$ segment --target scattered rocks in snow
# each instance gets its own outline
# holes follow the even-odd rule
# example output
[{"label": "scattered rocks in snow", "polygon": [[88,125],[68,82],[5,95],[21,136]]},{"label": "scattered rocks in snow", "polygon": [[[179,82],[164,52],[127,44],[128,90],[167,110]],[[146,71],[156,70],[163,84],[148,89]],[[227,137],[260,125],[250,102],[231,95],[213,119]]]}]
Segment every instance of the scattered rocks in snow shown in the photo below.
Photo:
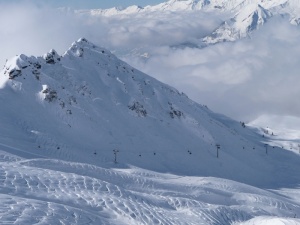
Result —
[{"label": "scattered rocks in snow", "polygon": [[61,100],[60,105],[62,108],[65,108],[65,103],[62,101]]},{"label": "scattered rocks in snow", "polygon": [[46,63],[50,64],[54,64],[58,62],[59,60],[60,62],[60,57],[54,49],[51,49],[49,53],[45,54],[43,58],[45,59]]},{"label": "scattered rocks in snow", "polygon": [[129,109],[136,112],[138,116],[142,117],[146,117],[147,116],[147,112],[145,108],[144,110],[144,106],[137,101],[135,101],[130,105],[128,107]]},{"label": "scattered rocks in snow", "polygon": [[75,97],[74,96],[70,96],[68,100],[68,102],[70,105],[77,104],[77,101]]},{"label": "scattered rocks in snow", "polygon": [[32,73],[38,81],[39,79],[40,81],[40,72],[38,70],[34,69],[32,72]]},{"label": "scattered rocks in snow", "polygon": [[44,100],[49,101],[47,102],[52,102],[56,100],[57,98],[57,92],[54,90],[53,90],[46,85],[43,85],[43,89],[42,92],[44,95]]},{"label": "scattered rocks in snow", "polygon": [[37,69],[41,69],[41,64],[37,62],[32,64],[34,65],[33,66]]},{"label": "scattered rocks in snow", "polygon": [[170,117],[174,119],[175,117],[179,118],[184,115],[183,114],[181,111],[174,108],[172,103],[168,102],[170,103],[168,103],[170,107],[170,111],[169,113]]},{"label": "scattered rocks in snow", "polygon": [[22,75],[21,70],[17,69],[11,69],[13,70],[9,71],[9,79],[13,79]]},{"label": "scattered rocks in snow", "polygon": [[80,86],[79,87],[77,90],[79,94],[81,94],[83,96],[87,96],[92,94],[88,87],[86,83],[84,84],[83,84]]},{"label": "scattered rocks in snow", "polygon": [[83,57],[84,50],[82,49],[84,48],[78,48],[77,53],[79,57]]}]

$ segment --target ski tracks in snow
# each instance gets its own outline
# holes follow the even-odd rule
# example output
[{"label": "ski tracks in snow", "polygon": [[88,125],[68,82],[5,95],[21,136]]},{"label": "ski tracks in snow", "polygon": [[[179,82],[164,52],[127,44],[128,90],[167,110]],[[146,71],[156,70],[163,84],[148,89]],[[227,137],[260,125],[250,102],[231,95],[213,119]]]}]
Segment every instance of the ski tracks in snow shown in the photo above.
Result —
[{"label": "ski tracks in snow", "polygon": [[190,224],[223,225],[246,221],[258,216],[272,216],[276,215],[290,217],[296,214],[300,215],[300,205],[273,193],[232,181],[215,178],[181,177],[173,175],[156,173],[136,168],[126,169],[107,169],[87,164],[69,162],[51,159],[29,159],[25,160],[19,157],[1,151],[0,158],[0,224]]}]

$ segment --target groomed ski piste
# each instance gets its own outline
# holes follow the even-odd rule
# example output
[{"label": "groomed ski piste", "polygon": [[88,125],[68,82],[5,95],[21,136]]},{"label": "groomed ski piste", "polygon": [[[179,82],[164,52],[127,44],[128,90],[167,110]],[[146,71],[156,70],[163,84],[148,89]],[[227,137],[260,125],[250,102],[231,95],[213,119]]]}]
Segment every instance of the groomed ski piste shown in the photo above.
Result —
[{"label": "groomed ski piste", "polygon": [[206,107],[193,102],[184,94],[144,74],[118,59],[107,50],[96,46],[83,38],[72,44],[71,48],[61,57],[53,50],[41,57],[20,55],[8,61],[0,74],[0,120],[0,224],[195,224],[216,225],[239,224],[300,224],[300,189],[300,160],[298,152],[284,149],[272,142],[272,135],[268,133],[263,136],[248,126],[211,111]]},{"label": "groomed ski piste", "polygon": [[153,172],[134,167],[125,169],[108,169],[88,164],[77,163],[51,159],[24,159],[1,151],[0,179],[1,183],[0,206],[0,224],[7,224],[248,224],[299,224],[300,220],[293,218],[300,213],[299,198],[294,200],[271,191],[264,190],[240,183],[220,178],[181,176]]}]

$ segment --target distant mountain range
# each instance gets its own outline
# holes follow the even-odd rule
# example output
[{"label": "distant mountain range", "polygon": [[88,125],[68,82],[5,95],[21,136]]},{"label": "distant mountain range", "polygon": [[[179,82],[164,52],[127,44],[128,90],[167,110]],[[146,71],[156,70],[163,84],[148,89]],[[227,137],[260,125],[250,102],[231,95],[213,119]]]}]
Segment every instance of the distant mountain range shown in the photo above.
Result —
[{"label": "distant mountain range", "polygon": [[249,36],[254,31],[258,29],[266,23],[270,19],[275,16],[283,17],[289,20],[292,25],[299,25],[300,21],[300,0],[171,0],[154,6],[139,7],[141,6],[132,6],[122,9],[118,8],[86,10],[77,10],[76,13],[87,14],[94,16],[106,16],[127,15],[139,13],[144,13],[174,11],[202,11],[219,13],[220,12],[225,12],[230,14],[229,18],[223,18],[223,22],[209,35],[201,38],[199,46],[203,46],[228,41],[232,41]]}]

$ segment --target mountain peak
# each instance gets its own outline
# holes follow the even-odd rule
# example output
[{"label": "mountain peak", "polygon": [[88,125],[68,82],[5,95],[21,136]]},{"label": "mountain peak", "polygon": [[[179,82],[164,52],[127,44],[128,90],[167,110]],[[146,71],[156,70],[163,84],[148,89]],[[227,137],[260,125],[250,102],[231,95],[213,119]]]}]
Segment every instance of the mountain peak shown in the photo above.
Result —
[{"label": "mountain peak", "polygon": [[49,52],[43,55],[43,59],[47,62],[45,63],[54,64],[60,61],[61,59],[61,58],[58,54],[54,49],[51,49]]},{"label": "mountain peak", "polygon": [[83,57],[85,51],[91,51],[96,52],[102,55],[108,55],[106,54],[112,55],[109,51],[103,48],[97,46],[92,43],[85,38],[81,38],[76,41],[72,43],[71,47],[62,55],[65,55],[63,56],[70,55],[78,57]]},{"label": "mountain peak", "polygon": [[[118,148],[121,165],[132,165],[156,171],[190,175],[217,176],[254,184],[264,184],[266,179],[274,179],[267,176],[270,172],[266,166],[265,158],[259,156],[264,150],[260,137],[255,135],[253,131],[244,127],[239,123],[224,116],[215,114],[206,107],[190,100],[187,96],[175,89],[135,69],[106,50],[82,38],[72,44],[69,50],[60,57],[53,49],[42,57],[19,55],[8,61],[0,74],[0,105],[7,105],[9,101],[9,107],[3,107],[0,113],[0,118],[6,118],[1,121],[1,127],[11,127],[6,131],[0,130],[0,137],[13,137],[18,136],[18,144],[31,150],[31,154],[36,155],[97,164],[102,163],[111,167],[113,150]],[[221,167],[215,153],[216,144],[221,145],[223,159],[227,161]],[[243,172],[235,174],[236,166],[241,164]],[[253,150],[249,151],[242,151],[243,147]],[[282,182],[276,178],[273,182]],[[95,151],[99,152],[95,158]],[[4,145],[10,145],[4,141]]]},{"label": "mountain peak", "polygon": [[90,44],[90,43],[86,38],[82,37],[83,38],[79,38],[77,42],[78,43],[86,43]]},{"label": "mountain peak", "polygon": [[272,12],[265,8],[261,4],[253,3],[241,9],[230,19],[226,21],[217,28],[212,34],[207,36],[208,37],[203,38],[203,42],[207,45],[211,44],[215,44],[221,42],[230,41],[234,41],[238,39],[244,38],[250,35],[254,31],[258,29],[265,23],[273,16]]},{"label": "mountain peak", "polygon": [[72,43],[71,48],[75,46],[76,47],[91,48],[95,48],[95,45],[87,40],[87,39],[83,37],[81,38],[80,38],[76,41]]},{"label": "mountain peak", "polygon": [[[159,12],[170,11],[187,11],[200,10],[212,12],[215,11],[221,11],[232,14],[232,18],[224,20],[222,24],[214,29],[212,33],[200,39],[198,46],[203,47],[208,45],[226,41],[234,41],[241,38],[249,37],[251,33],[259,28],[275,15],[279,15],[289,17],[290,23],[296,25],[300,24],[300,0],[273,0],[275,1],[267,0],[170,0],[157,5],[142,7],[133,6],[119,10],[111,9],[101,10],[94,10],[87,12],[92,15],[96,15],[109,16],[123,14],[147,13],[161,11]],[[80,10],[80,13],[87,13],[85,12]]]}]

